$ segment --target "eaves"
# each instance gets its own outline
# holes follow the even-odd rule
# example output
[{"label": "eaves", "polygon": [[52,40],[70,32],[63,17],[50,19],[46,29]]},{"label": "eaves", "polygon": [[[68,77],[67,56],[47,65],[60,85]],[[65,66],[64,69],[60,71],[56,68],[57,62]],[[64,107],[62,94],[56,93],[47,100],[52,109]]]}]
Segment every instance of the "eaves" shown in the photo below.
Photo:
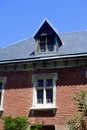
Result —
[{"label": "eaves", "polygon": [[7,64],[16,63],[29,62],[35,62],[40,61],[53,60],[69,60],[73,58],[77,59],[80,58],[82,59],[83,57],[87,57],[87,53],[78,53],[76,54],[69,54],[61,55],[57,55],[51,56],[53,55],[49,56],[45,56],[41,57],[41,56],[36,57],[38,56],[33,56],[28,58],[18,59],[6,60],[2,60],[1,59],[0,64]]}]

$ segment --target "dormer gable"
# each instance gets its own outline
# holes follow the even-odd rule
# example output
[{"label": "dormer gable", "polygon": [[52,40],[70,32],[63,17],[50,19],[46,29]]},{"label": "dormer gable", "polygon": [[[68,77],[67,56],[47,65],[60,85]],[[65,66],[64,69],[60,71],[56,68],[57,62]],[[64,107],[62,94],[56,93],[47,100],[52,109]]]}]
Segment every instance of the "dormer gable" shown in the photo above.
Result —
[{"label": "dormer gable", "polygon": [[62,43],[56,31],[55,30],[47,20],[45,20],[37,32],[34,36],[34,38],[36,42],[36,54],[46,54],[54,52],[56,53],[58,50],[58,49],[62,44]]}]

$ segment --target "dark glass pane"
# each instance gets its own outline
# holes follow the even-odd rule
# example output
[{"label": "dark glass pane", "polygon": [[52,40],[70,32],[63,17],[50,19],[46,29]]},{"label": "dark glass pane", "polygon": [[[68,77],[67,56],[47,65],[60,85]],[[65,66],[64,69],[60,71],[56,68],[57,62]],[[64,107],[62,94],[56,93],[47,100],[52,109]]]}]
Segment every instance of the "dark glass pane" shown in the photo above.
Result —
[{"label": "dark glass pane", "polygon": [[2,88],[2,83],[0,83],[0,91]]},{"label": "dark glass pane", "polygon": [[37,90],[37,103],[39,104],[43,104],[43,90]]},{"label": "dark glass pane", "polygon": [[49,42],[47,45],[48,47],[48,51],[53,51],[54,49],[54,44]]},{"label": "dark glass pane", "polygon": [[37,80],[37,87],[43,87],[43,80]]},{"label": "dark glass pane", "polygon": [[47,89],[46,92],[46,102],[49,103],[53,103],[53,89]]},{"label": "dark glass pane", "polygon": [[46,43],[40,43],[40,50],[41,52],[45,52],[46,50]]},{"label": "dark glass pane", "polygon": [[53,80],[51,79],[47,79],[46,82],[46,86],[53,86]]}]

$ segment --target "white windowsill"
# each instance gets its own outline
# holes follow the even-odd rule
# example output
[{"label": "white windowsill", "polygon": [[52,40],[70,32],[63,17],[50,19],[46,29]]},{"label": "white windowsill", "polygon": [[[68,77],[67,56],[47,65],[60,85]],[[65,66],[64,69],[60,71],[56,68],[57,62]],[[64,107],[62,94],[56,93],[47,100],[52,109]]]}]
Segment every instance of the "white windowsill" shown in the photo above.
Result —
[{"label": "white windowsill", "polygon": [[55,106],[51,106],[47,107],[49,106],[42,107],[36,106],[37,107],[32,107],[29,109],[34,110],[50,110],[57,109],[57,107]]},{"label": "white windowsill", "polygon": [[34,111],[41,111],[52,110],[53,112],[53,114],[55,114],[57,109],[57,107],[53,106],[51,107],[31,107],[30,109],[32,112],[33,115]]},{"label": "white windowsill", "polygon": [[0,116],[2,116],[4,109],[0,108]]},{"label": "white windowsill", "polygon": [[3,112],[5,110],[1,108],[0,107],[0,112]]}]

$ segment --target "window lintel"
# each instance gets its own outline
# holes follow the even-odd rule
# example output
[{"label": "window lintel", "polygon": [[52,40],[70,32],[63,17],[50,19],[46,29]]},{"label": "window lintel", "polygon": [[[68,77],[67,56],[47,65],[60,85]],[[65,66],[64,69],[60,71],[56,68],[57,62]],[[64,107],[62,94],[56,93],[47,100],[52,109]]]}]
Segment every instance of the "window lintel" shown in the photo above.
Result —
[{"label": "window lintel", "polygon": [[32,75],[32,82],[36,82],[34,81],[42,79],[47,79],[48,77],[48,79],[52,78],[54,78],[52,79],[56,81],[58,78],[58,77],[57,73],[48,73],[46,74],[36,74]]}]

